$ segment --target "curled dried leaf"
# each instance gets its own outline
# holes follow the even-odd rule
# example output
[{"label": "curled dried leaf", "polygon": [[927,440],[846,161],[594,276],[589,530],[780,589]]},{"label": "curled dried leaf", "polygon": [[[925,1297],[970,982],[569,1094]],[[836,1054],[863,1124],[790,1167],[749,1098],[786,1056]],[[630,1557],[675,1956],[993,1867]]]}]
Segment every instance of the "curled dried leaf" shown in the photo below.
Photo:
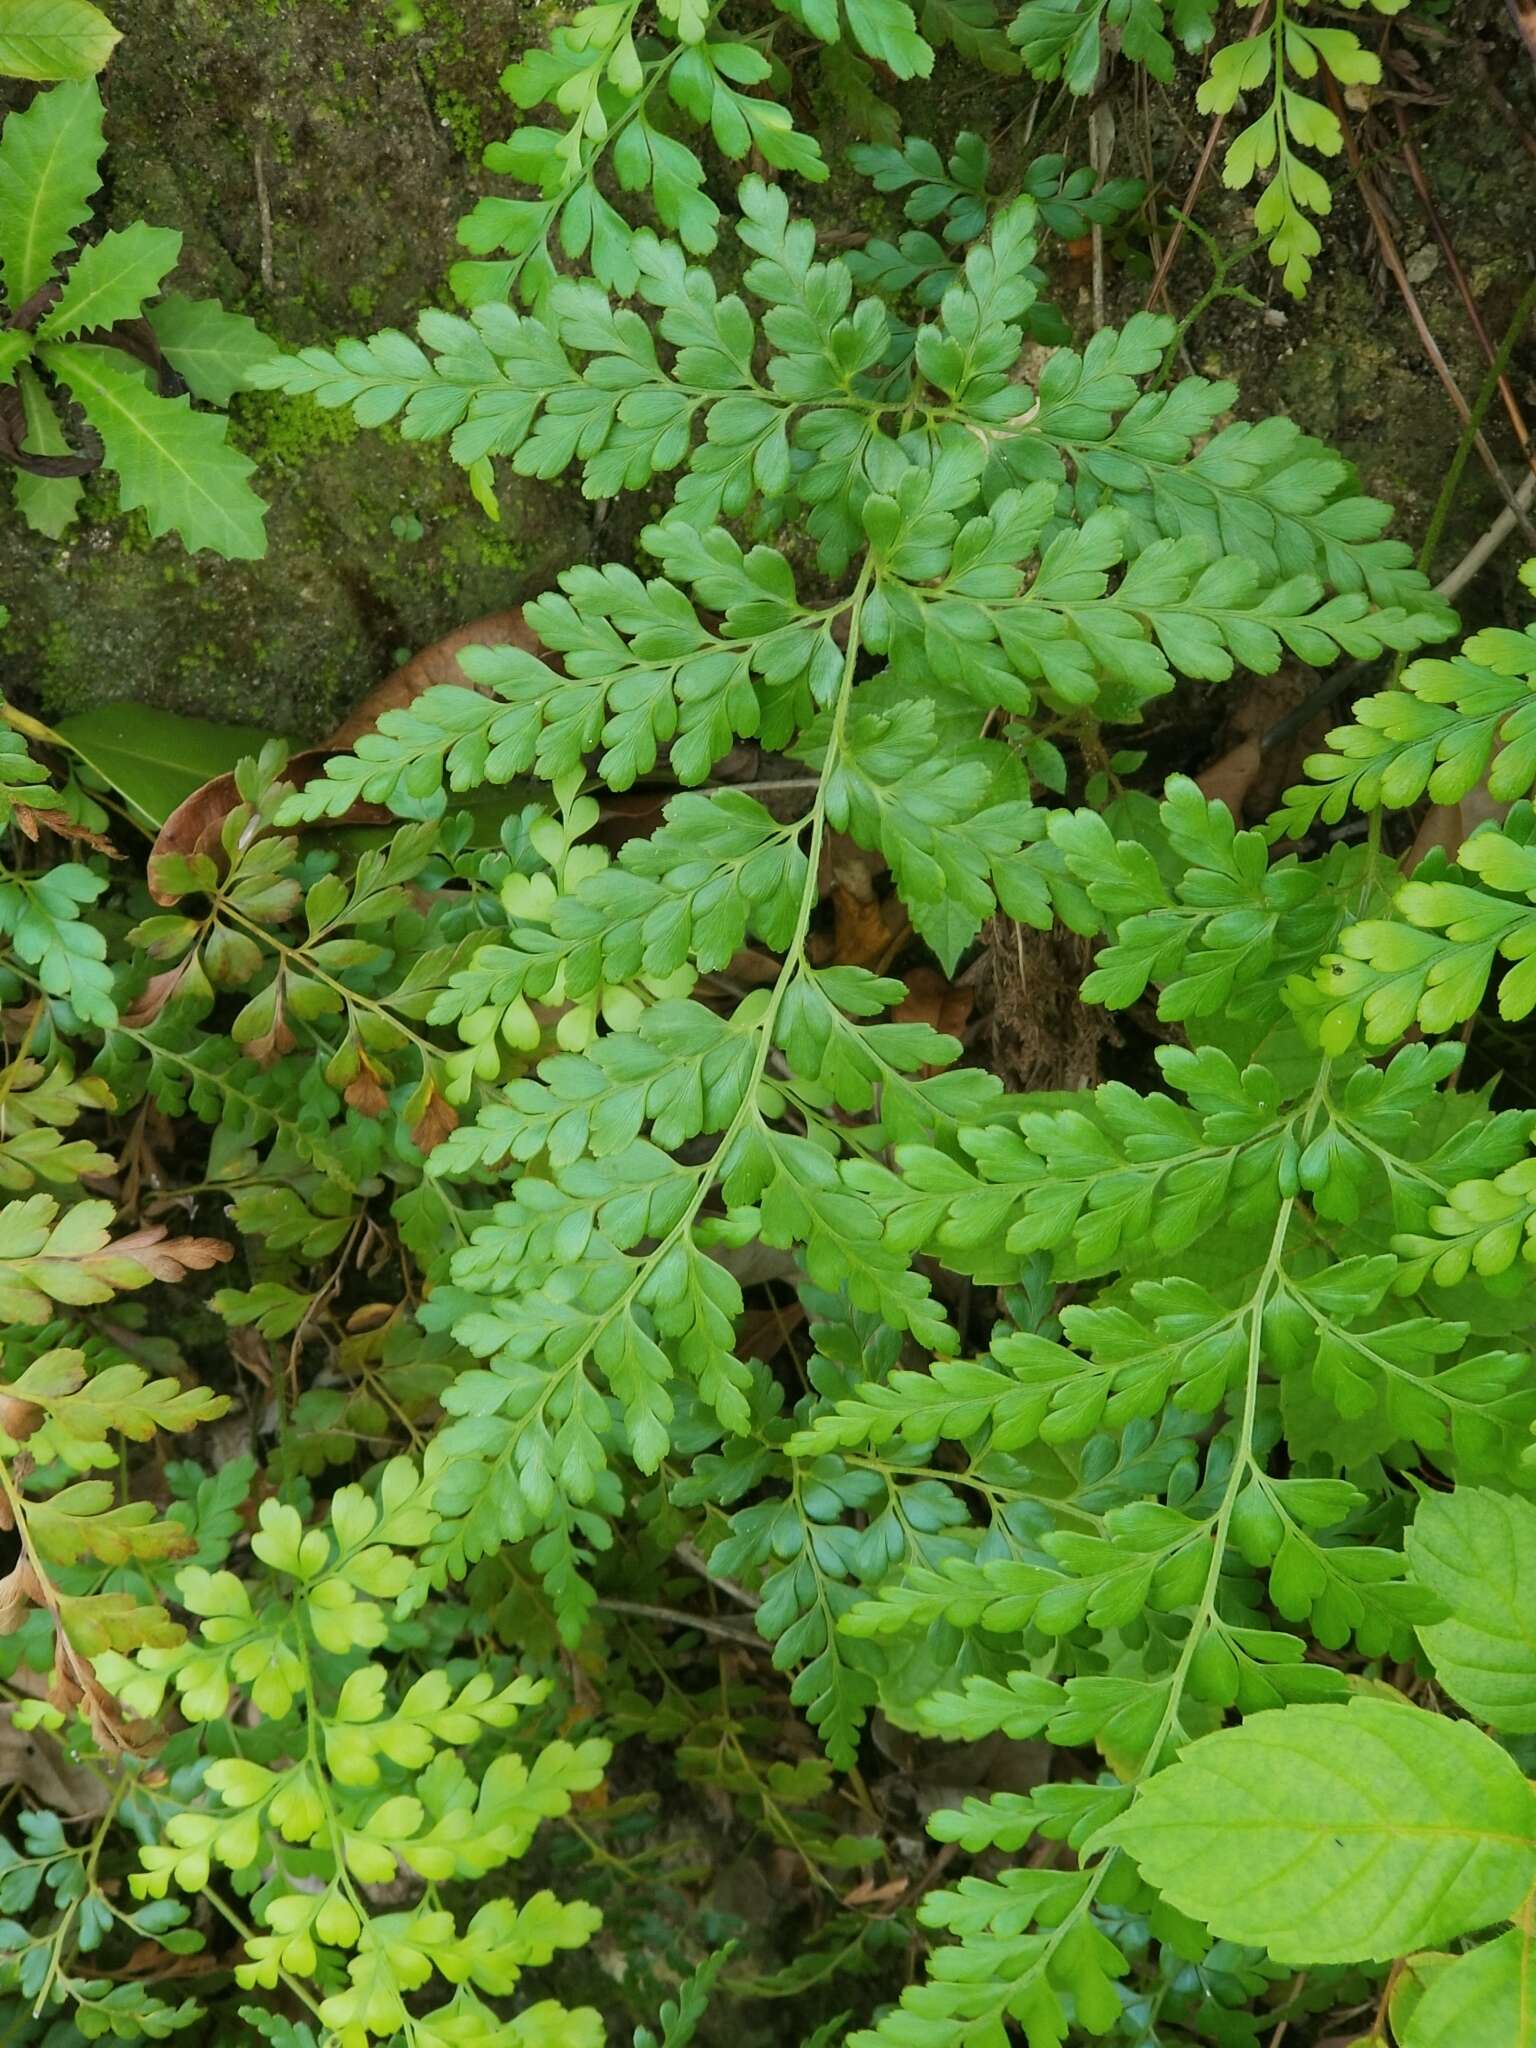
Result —
[{"label": "curled dried leaf", "polygon": [[1198,787],[1208,799],[1224,803],[1235,818],[1241,821],[1247,798],[1262,765],[1262,753],[1258,738],[1247,738],[1238,743],[1195,778]]},{"label": "curled dried leaf", "polygon": [[467,682],[457,656],[468,647],[514,645],[536,655],[543,652],[542,643],[525,623],[521,607],[477,618],[418,652],[363,698],[327,738],[320,751],[327,755],[354,746],[357,739],[374,730],[385,712],[407,706],[429,688],[448,682],[465,688]]},{"label": "curled dried leaf", "polygon": [[121,1023],[130,1028],[143,1028],[153,1023],[185,984],[203,973],[195,950],[175,966],[151,977],[133,1001],[122,1013]]},{"label": "curled dried leaf", "polygon": [[377,1071],[365,1062],[343,1091],[344,1099],[348,1105],[365,1117],[376,1118],[384,1115],[388,1107],[388,1096]]},{"label": "curled dried leaf", "polygon": [[231,1259],[234,1247],[222,1240],[205,1237],[168,1238],[164,1225],[146,1227],[113,1242],[109,1252],[115,1260],[128,1259],[140,1266],[150,1278],[175,1283],[185,1278],[188,1272],[206,1270]]},{"label": "curled dried leaf", "polygon": [[457,1112],[435,1089],[430,1092],[427,1104],[421,1115],[411,1127],[410,1134],[412,1141],[423,1154],[428,1154],[457,1128],[460,1120]]},{"label": "curled dried leaf", "polygon": [[[374,729],[385,712],[408,705],[430,687],[447,682],[470,688],[457,658],[468,647],[515,645],[537,654],[543,645],[524,622],[521,608],[485,615],[418,652],[365,697],[321,744],[290,756],[283,779],[298,789],[322,771],[328,759]],[[150,857],[150,894],[163,905],[178,900],[155,880],[156,864],[169,854],[191,857],[216,851],[224,820],[240,799],[232,772],[211,779],[175,808],[158,833]],[[356,803],[335,823],[361,825],[390,823],[393,815],[382,805]]]},{"label": "curled dried leaf", "polygon": [[10,1394],[0,1395],[0,1430],[14,1442],[25,1442],[44,1421],[44,1411],[35,1404]]}]

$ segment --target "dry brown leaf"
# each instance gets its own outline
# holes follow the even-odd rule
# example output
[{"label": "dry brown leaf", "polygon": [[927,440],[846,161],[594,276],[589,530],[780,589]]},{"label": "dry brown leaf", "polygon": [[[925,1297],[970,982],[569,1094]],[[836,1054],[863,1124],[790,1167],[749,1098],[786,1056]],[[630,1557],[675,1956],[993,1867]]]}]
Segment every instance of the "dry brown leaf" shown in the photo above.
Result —
[{"label": "dry brown leaf", "polygon": [[72,1683],[57,1683],[50,1695],[51,1702],[60,1706],[63,1692],[78,1690],[79,1697],[72,1703],[83,1709],[97,1743],[104,1750],[145,1755],[155,1746],[156,1731],[153,1725],[126,1714],[120,1705],[95,1678],[88,1664],[77,1659]]},{"label": "dry brown leaf", "polygon": [[431,1093],[423,1113],[410,1130],[411,1140],[424,1155],[428,1154],[447,1138],[461,1121],[457,1112],[435,1089]]},{"label": "dry brown leaf", "polygon": [[179,1281],[190,1271],[201,1271],[230,1260],[234,1248],[224,1240],[202,1237],[169,1238],[164,1226],[155,1224],[111,1242],[97,1257],[110,1260],[132,1259],[154,1279],[172,1283]]},{"label": "dry brown leaf", "polygon": [[336,752],[351,748],[359,737],[375,728],[384,712],[409,705],[427,689],[446,682],[470,687],[457,658],[466,648],[482,646],[515,646],[535,655],[543,653],[543,644],[525,622],[521,607],[481,616],[418,652],[366,695],[324,741],[325,751]]},{"label": "dry brown leaf", "polygon": [[375,1301],[360,1306],[345,1317],[344,1327],[349,1335],[367,1334],[387,1326],[400,1311],[399,1304],[383,1301]]},{"label": "dry brown leaf", "polygon": [[[0,1430],[15,1442],[23,1442],[41,1426],[47,1412],[35,1404],[11,1393],[0,1395]],[[0,1635],[10,1633],[14,1623],[8,1626],[4,1617],[8,1609],[7,1603],[18,1597],[16,1585],[17,1573],[27,1568],[24,1560],[4,1579],[0,1579]]]},{"label": "dry brown leaf", "polygon": [[1089,941],[1059,926],[1044,933],[999,916],[987,927],[984,982],[987,995],[985,1034],[989,1065],[1010,1090],[1024,1093],[1092,1088],[1101,1080],[1100,1057],[1105,1042],[1115,1036],[1106,1010],[1082,1004],[1077,994],[1093,963]]},{"label": "dry brown leaf", "polygon": [[805,1309],[797,1299],[779,1305],[747,1311],[738,1322],[735,1349],[737,1356],[769,1363],[807,1319]]},{"label": "dry brown leaf", "polygon": [[61,1743],[43,1729],[26,1730],[15,1727],[9,1706],[0,1708],[0,1782],[23,1792],[39,1807],[52,1809],[68,1820],[99,1817],[107,1811],[113,1788],[105,1774],[72,1761]]},{"label": "dry brown leaf", "polygon": [[1262,764],[1262,754],[1259,742],[1255,737],[1241,741],[1195,778],[1197,785],[1208,800],[1223,802],[1238,822],[1242,821],[1246,800]]},{"label": "dry brown leaf", "polygon": [[783,970],[778,959],[760,949],[748,947],[734,954],[724,972],[724,978],[742,988],[772,987]]},{"label": "dry brown leaf", "polygon": [[910,927],[898,897],[881,898],[875,882],[887,866],[882,856],[865,851],[841,834],[828,834],[823,844],[818,884],[821,895],[831,904],[833,922],[831,931],[821,930],[813,936],[809,953],[816,964],[852,965],[882,972],[899,949]]},{"label": "dry brown leaf", "polygon": [[12,821],[30,841],[36,842],[39,837],[39,827],[45,827],[58,836],[82,842],[114,859],[120,859],[124,857],[108,838],[71,820],[63,813],[47,810],[36,810],[23,803],[15,802],[12,808]]},{"label": "dry brown leaf", "polygon": [[833,930],[831,956],[836,963],[876,970],[884,961],[893,938],[893,931],[884,905],[872,895],[865,897],[838,881],[832,889]]},{"label": "dry brown leaf", "polygon": [[616,855],[630,840],[651,835],[664,821],[665,806],[677,792],[675,786],[660,787],[647,783],[629,791],[620,793],[606,792],[603,797],[601,818],[592,836],[594,841]]},{"label": "dry brown leaf", "polygon": [[285,978],[281,968],[275,980],[272,1022],[267,1030],[247,1040],[242,1048],[245,1054],[264,1069],[270,1067],[277,1058],[295,1049],[298,1040],[286,1021]]},{"label": "dry brown leaf", "polygon": [[270,1394],[276,1375],[271,1353],[266,1341],[255,1328],[235,1326],[227,1330],[225,1340],[235,1362],[249,1372],[265,1394]]},{"label": "dry brown leaf", "polygon": [[1460,802],[1447,805],[1433,805],[1425,814],[1412,845],[1402,863],[1403,871],[1410,876],[1420,862],[1434,849],[1441,849],[1453,858],[1464,841],[1467,832]]},{"label": "dry brown leaf", "polygon": [[[43,1590],[28,1557],[24,1552],[13,1568],[0,1582],[0,1635],[12,1635],[21,1625],[31,1608],[44,1602]],[[13,1401],[9,1405],[17,1409],[31,1405]],[[32,1413],[41,1421],[43,1411],[33,1408]],[[7,1428],[8,1435],[16,1433]]]},{"label": "dry brown leaf", "polygon": [[378,1071],[364,1058],[356,1074],[343,1090],[343,1097],[346,1103],[362,1115],[374,1119],[382,1117],[388,1109],[388,1096]]},{"label": "dry brown leaf", "polygon": [[879,1884],[871,1877],[867,1877],[842,1896],[841,1903],[846,1906],[859,1906],[888,1904],[900,1899],[909,1889],[908,1878],[898,1876]]},{"label": "dry brown leaf", "polygon": [[[329,756],[351,748],[358,738],[373,730],[385,711],[406,706],[430,687],[445,682],[470,687],[457,656],[471,646],[517,646],[537,655],[543,646],[524,621],[521,608],[486,615],[460,628],[416,654],[367,695],[320,745],[290,756],[284,778],[299,789],[320,772]],[[233,773],[213,778],[181,803],[161,827],[150,854],[151,894],[157,902],[170,903],[176,898],[161,893],[153,881],[155,863],[166,853],[188,855],[215,850],[224,820],[239,800]],[[330,824],[385,824],[393,821],[387,807],[359,802]]]},{"label": "dry brown leaf", "polygon": [[974,1005],[974,991],[968,986],[957,986],[947,982],[935,968],[920,966],[905,976],[908,994],[890,1013],[892,1021],[925,1023],[937,1030],[962,1039]]},{"label": "dry brown leaf", "polygon": [[[129,1028],[141,1028],[153,1023],[174,995],[182,981],[198,963],[196,950],[188,953],[180,963],[151,977],[129,1007],[122,1014],[122,1023]],[[173,898],[158,895],[151,884],[151,893],[158,901],[167,902]]]}]

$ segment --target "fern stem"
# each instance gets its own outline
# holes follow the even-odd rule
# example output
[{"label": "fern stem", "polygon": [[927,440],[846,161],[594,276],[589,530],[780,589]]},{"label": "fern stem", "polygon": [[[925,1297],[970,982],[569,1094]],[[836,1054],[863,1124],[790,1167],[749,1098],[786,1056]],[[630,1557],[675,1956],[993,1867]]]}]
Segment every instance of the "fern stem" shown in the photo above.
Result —
[{"label": "fern stem", "polygon": [[[205,1886],[200,1894],[247,1943],[256,1938],[256,1930],[210,1887]],[[279,1978],[284,1986],[317,2020],[321,2018],[319,2006],[303,1984],[277,1964]]]},{"label": "fern stem", "polygon": [[[521,1419],[523,1425],[542,1417],[550,1401],[584,1366],[608,1329],[629,1311],[652,1276],[691,1231],[737,1141],[758,1113],[758,1093],[772,1052],[774,1028],[790,987],[809,966],[804,950],[820,895],[819,870],[829,789],[840,753],[861,645],[860,627],[863,606],[873,579],[873,558],[866,554],[848,605],[849,625],[841,675],[833,708],[830,736],[812,808],[794,829],[810,828],[806,870],[794,926],[779,975],[754,1026],[757,1047],[741,1100],[708,1161],[696,1169],[694,1189],[680,1218],[638,1266],[628,1284],[594,1322],[586,1339],[547,1381],[536,1403]],[[498,1468],[513,1459],[517,1435],[496,1458]]]}]

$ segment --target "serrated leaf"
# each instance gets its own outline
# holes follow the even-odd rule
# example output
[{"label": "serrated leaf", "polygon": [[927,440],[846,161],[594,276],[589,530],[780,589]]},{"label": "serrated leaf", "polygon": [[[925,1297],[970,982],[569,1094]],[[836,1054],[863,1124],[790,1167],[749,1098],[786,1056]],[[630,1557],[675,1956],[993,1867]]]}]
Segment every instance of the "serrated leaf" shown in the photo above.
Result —
[{"label": "serrated leaf", "polygon": [[149,309],[147,317],[162,350],[174,370],[184,379],[195,398],[225,406],[236,391],[246,387],[252,369],[275,358],[278,349],[248,316],[226,310],[218,300],[194,299],[171,293]]},{"label": "serrated leaf", "polygon": [[48,368],[66,385],[103,441],[105,466],[118,477],[123,509],[142,508],[155,537],[174,529],[189,549],[207,548],[230,559],[251,559],[266,553],[265,504],[248,485],[255,465],[226,442],[227,421],[219,415],[195,412],[189,398],[165,399],[113,362],[108,351],[76,343],[50,343],[41,351]]},{"label": "serrated leaf", "polygon": [[13,314],[48,280],[75,231],[89,218],[91,198],[101,184],[97,163],[104,147],[103,106],[94,80],[63,84],[36,95],[26,109],[10,113],[0,134],[0,278]]},{"label": "serrated leaf", "polygon": [[178,260],[182,239],[178,231],[153,227],[139,220],[120,230],[112,230],[83,250],[68,274],[61,293],[36,330],[40,341],[67,340],[90,329],[104,329],[139,316],[145,301],[158,293],[162,281]]},{"label": "serrated leaf", "polygon": [[1419,1633],[1442,1687],[1475,1718],[1512,1735],[1536,1732],[1536,1506],[1521,1498],[1463,1485],[1448,1495],[1427,1495],[1418,1507],[1406,1549],[1416,1578],[1439,1594],[1450,1610],[1447,1619],[1420,1626]]},{"label": "serrated leaf", "polygon": [[1173,1765],[1150,1780],[1107,1836],[1129,1850],[1145,1876],[1169,1902],[1225,1938],[1264,1948],[1278,1961],[1293,1963],[1383,1961],[1509,1918],[1536,1878],[1536,1795],[1507,1754],[1473,1728],[1405,1705],[1358,1698],[1346,1706],[1301,1706],[1261,1715],[1188,1746]]}]

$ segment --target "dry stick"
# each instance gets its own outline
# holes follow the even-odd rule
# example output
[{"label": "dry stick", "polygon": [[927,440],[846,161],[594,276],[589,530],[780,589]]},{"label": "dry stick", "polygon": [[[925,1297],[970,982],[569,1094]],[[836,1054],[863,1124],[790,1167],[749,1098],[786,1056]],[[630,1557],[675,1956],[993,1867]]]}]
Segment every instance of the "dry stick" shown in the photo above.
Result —
[{"label": "dry stick", "polygon": [[[1330,74],[1323,74],[1330,103],[1339,122],[1356,182],[1388,268],[1392,274],[1426,356],[1434,368],[1464,427],[1472,426],[1472,412],[1430,330],[1399,253],[1376,190],[1365,169],[1337,87]],[[1532,527],[1480,429],[1476,429],[1471,443],[1506,504],[1513,510],[1530,547],[1536,552],[1536,528]]]},{"label": "dry stick", "polygon": [[1496,110],[1502,115],[1511,134],[1515,135],[1531,157],[1536,158],[1536,137],[1525,127],[1512,104],[1504,94],[1490,72],[1486,57],[1474,43],[1472,51],[1472,61],[1482,81],[1485,93]]},{"label": "dry stick", "polygon": [[[1497,380],[1506,373],[1518,339],[1536,309],[1536,282],[1526,289],[1479,390],[1434,507],[1420,554],[1418,568],[1427,573],[1445,526],[1470,451],[1472,436],[1484,417],[1492,399]],[[1516,523],[1525,526],[1517,493],[1510,508]],[[1500,472],[1500,480],[1507,500],[1512,495]]]},{"label": "dry stick", "polygon": [[718,1638],[742,1649],[767,1653],[772,1651],[772,1644],[748,1630],[710,1616],[690,1613],[663,1605],[603,1596],[594,1603],[599,1609],[623,1615],[651,1619]]},{"label": "dry stick", "polygon": [[253,158],[260,238],[260,273],[263,285],[268,293],[275,292],[275,280],[273,254],[272,217],[265,172],[263,145],[259,140],[255,146]]},{"label": "dry stick", "polygon": [[762,1605],[761,1596],[741,1585],[735,1580],[715,1572],[707,1556],[687,1539],[681,1539],[674,1547],[673,1554],[682,1563],[705,1579],[707,1583],[736,1600],[750,1610],[756,1610]]},{"label": "dry stick", "polygon": [[[1496,351],[1454,247],[1443,224],[1411,138],[1411,127],[1400,103],[1394,107],[1404,163],[1487,361],[1493,363]],[[1499,374],[1498,389],[1522,453],[1528,463],[1536,470],[1536,452],[1523,414],[1507,375]]]},{"label": "dry stick", "polygon": [[[1376,665],[1372,660],[1358,660],[1330,674],[1307,698],[1265,731],[1258,740],[1261,752],[1267,753],[1299,732],[1324,708]],[[1434,594],[1451,602],[1515,530],[1517,513],[1507,507],[1453,568],[1433,586]],[[1536,470],[1524,477],[1512,496],[1522,511],[1528,510],[1536,496]]]},{"label": "dry stick", "polygon": [[[1213,119],[1203,150],[1180,212],[1190,218],[1224,129],[1225,115],[1218,113]],[[1146,302],[1146,310],[1150,311],[1165,292],[1166,281],[1182,240],[1185,221],[1178,219],[1158,266]],[[1271,0],[1261,0],[1249,29],[1249,39],[1256,37],[1265,27]]]},{"label": "dry stick", "polygon": [[1528,56],[1536,64],[1536,0],[1506,0],[1507,9]]},{"label": "dry stick", "polygon": [[[1452,570],[1435,585],[1436,593],[1451,601],[1499,548],[1515,528],[1517,521],[1513,510],[1506,508]],[[1522,508],[1528,511],[1536,495],[1536,469],[1522,480],[1514,496]]]},{"label": "dry stick", "polygon": [[[1225,114],[1218,114],[1214,118],[1203,150],[1180,211],[1181,216],[1190,217],[1224,129]],[[1166,282],[1183,237],[1184,218],[1176,218],[1173,230],[1165,247],[1146,300],[1146,310],[1150,311],[1165,292]]]},{"label": "dry stick", "polygon": [[[1096,220],[1091,224],[1092,296],[1095,332],[1105,326],[1105,284],[1103,230],[1102,224]],[[1108,168],[1108,153],[1105,148],[1104,126],[1108,110],[1096,104],[1090,111],[1088,119],[1089,154],[1096,189]]]},{"label": "dry stick", "polygon": [[[1450,601],[1493,554],[1514,529],[1519,516],[1536,497],[1536,471],[1527,475],[1513,494],[1518,509],[1508,507],[1456,565],[1434,586],[1435,594]],[[1261,751],[1268,751],[1301,730],[1317,714],[1374,665],[1368,661],[1355,661],[1327,678],[1304,701],[1270,727],[1260,738]],[[1536,313],[1536,286],[1534,282],[1525,292],[1473,404],[1468,428],[1482,419],[1528,320]],[[1426,573],[1445,526],[1471,446],[1471,433],[1464,430],[1435,503],[1420,552],[1418,566]]]}]

